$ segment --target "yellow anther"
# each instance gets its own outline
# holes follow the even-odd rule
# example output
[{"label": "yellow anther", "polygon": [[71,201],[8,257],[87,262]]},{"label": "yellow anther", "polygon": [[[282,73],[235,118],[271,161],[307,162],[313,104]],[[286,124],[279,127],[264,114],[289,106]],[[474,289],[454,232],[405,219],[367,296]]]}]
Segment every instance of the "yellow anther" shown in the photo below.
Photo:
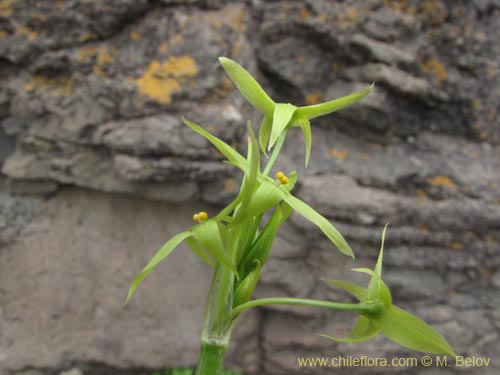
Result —
[{"label": "yellow anther", "polygon": [[207,220],[208,216],[207,212],[203,211],[202,211],[198,213],[198,217],[200,222],[203,222]]},{"label": "yellow anther", "polygon": [[287,177],[285,176],[283,176],[280,180],[281,184],[286,185],[284,184],[288,184],[289,181]]},{"label": "yellow anther", "polygon": [[284,176],[285,178],[285,174],[281,171],[280,171],[276,173],[276,180],[277,178],[280,182]]},{"label": "yellow anther", "polygon": [[197,222],[198,222],[200,221],[199,214],[197,213],[193,215],[193,220]]}]

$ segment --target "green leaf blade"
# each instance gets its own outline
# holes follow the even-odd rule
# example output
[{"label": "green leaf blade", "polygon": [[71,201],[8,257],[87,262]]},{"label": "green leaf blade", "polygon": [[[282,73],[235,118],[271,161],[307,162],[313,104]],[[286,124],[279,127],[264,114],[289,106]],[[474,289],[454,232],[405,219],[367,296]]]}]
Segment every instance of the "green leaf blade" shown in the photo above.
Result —
[{"label": "green leaf blade", "polygon": [[234,61],[225,57],[219,57],[219,61],[226,73],[236,86],[240,92],[250,104],[264,113],[272,113],[274,106],[274,102],[263,89],[250,73],[240,65]]},{"label": "green leaf blade", "polygon": [[366,341],[371,339],[375,337],[381,330],[378,324],[377,325],[374,321],[362,316],[360,316],[353,329],[345,338],[336,337],[323,334],[320,334],[320,336],[334,341],[346,343],[354,343]]},{"label": "green leaf blade", "polygon": [[135,290],[144,278],[165,258],[183,241],[188,238],[192,236],[191,231],[186,231],[180,233],[173,237],[164,244],[156,253],[149,262],[134,279],[131,284],[129,290],[125,304],[130,300]]}]

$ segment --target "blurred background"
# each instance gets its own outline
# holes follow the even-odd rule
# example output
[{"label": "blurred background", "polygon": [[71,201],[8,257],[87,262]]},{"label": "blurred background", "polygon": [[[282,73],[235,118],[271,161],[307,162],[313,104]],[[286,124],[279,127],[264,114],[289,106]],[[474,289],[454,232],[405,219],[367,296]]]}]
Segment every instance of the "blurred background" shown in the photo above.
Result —
[{"label": "blurred background", "polygon": [[246,121],[251,118],[257,126],[260,117],[239,95],[218,64],[217,56],[231,57],[251,71],[275,100],[304,105],[332,99],[377,82],[373,93],[356,105],[313,121],[313,150],[309,169],[304,170],[304,147],[300,132],[291,131],[279,164],[286,173],[296,169],[300,179],[295,193],[329,218],[347,238],[358,257],[354,262],[337,252],[315,227],[295,216],[281,232],[258,289],[257,296],[289,296],[350,300],[346,295],[322,284],[321,277],[367,282],[349,269],[374,264],[384,223],[390,223],[386,238],[385,277],[398,305],[425,319],[444,334],[459,355],[492,357],[488,368],[299,368],[296,358],[310,356],[420,357],[380,337],[359,345],[335,344],[315,334],[343,335],[352,327],[354,315],[279,306],[245,312],[233,337],[227,367],[250,374],[496,374],[500,369],[500,144],[500,2],[496,0],[247,1],[203,0],[1,0],[0,11],[0,374],[141,374],[167,368],[193,367],[196,363],[206,295],[212,271],[181,246],[140,286],[130,304],[122,307],[130,281],[155,252],[171,236],[191,225],[192,214],[204,209],[212,216],[237,193],[240,176],[202,139],[181,123],[182,114],[244,151]]}]

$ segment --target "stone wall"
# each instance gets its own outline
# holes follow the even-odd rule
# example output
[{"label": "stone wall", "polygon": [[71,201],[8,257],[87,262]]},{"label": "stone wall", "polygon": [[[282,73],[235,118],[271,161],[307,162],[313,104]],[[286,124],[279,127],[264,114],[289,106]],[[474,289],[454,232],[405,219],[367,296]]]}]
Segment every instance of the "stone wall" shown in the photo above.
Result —
[{"label": "stone wall", "polygon": [[[500,58],[500,3],[496,0],[452,1],[439,0],[301,1],[158,0],[44,1],[0,0],[0,282],[0,374],[35,368],[49,373],[77,366],[87,374],[133,374],[141,370],[195,365],[210,270],[181,247],[140,287],[130,306],[121,307],[130,279],[168,237],[189,226],[192,213],[204,209],[212,214],[235,195],[240,176],[203,140],[181,124],[181,114],[199,123],[242,150],[246,119],[259,120],[218,66],[217,56],[230,56],[252,71],[276,100],[302,105],[334,98],[376,81],[375,91],[360,103],[314,122],[311,168],[303,169],[304,149],[300,133],[291,132],[279,162],[284,171],[299,171],[297,194],[334,222],[349,241],[357,255],[355,263],[340,254],[308,223],[295,216],[280,234],[256,295],[347,299],[345,295],[322,284],[321,276],[366,282],[348,270],[355,266],[373,266],[383,225],[390,221],[386,244],[385,277],[399,305],[428,320],[446,336],[459,354],[492,357],[490,368],[465,370],[482,374],[499,372],[500,286]],[[343,334],[351,327],[353,316],[306,309],[276,307],[249,312],[234,336],[228,367],[261,374],[330,374],[332,369],[299,369],[297,356],[416,356],[380,337],[356,346],[333,344],[315,333]],[[449,374],[465,369],[379,368],[338,369],[337,373]]]}]

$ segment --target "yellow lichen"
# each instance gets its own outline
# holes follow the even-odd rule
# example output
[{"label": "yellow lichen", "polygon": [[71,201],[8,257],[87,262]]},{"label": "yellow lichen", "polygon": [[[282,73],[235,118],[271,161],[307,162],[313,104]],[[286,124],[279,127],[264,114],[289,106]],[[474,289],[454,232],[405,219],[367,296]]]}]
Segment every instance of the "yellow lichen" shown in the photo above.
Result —
[{"label": "yellow lichen", "polygon": [[191,57],[187,56],[174,56],[169,58],[163,63],[156,60],[152,61],[147,68],[144,74],[135,81],[141,94],[150,98],[160,103],[166,104],[171,103],[171,95],[181,91],[180,81],[190,78],[197,74],[198,70],[195,60]]},{"label": "yellow lichen", "polygon": [[439,83],[440,83],[448,78],[448,74],[446,69],[441,62],[435,59],[430,58],[421,64],[421,68],[422,72],[427,73],[431,73],[437,81]]},{"label": "yellow lichen", "polygon": [[80,62],[84,63],[88,63],[92,61],[97,53],[99,49],[97,46],[84,46],[79,49],[77,55],[77,60]]},{"label": "yellow lichen", "polygon": [[135,41],[139,39],[140,38],[140,34],[136,31],[131,31],[129,35],[131,40]]},{"label": "yellow lichen", "polygon": [[169,46],[167,42],[165,42],[161,44],[158,48],[158,52],[160,53],[164,53],[168,51]]},{"label": "yellow lichen", "polygon": [[431,186],[436,187],[443,187],[447,188],[456,189],[457,187],[456,185],[450,177],[446,176],[436,176],[428,181]]},{"label": "yellow lichen", "polygon": [[359,16],[357,9],[353,8],[347,8],[345,11],[345,18],[349,21],[354,22],[358,20]]},{"label": "yellow lichen", "polygon": [[451,241],[447,243],[447,247],[448,247],[455,250],[460,250],[464,249],[464,244],[456,241]]},{"label": "yellow lichen", "polygon": [[32,30],[26,26],[22,25],[17,25],[15,28],[16,34],[22,36],[26,37],[29,41],[33,41],[35,40],[37,36],[36,32]]},{"label": "yellow lichen", "polygon": [[0,30],[0,39],[2,39],[6,37],[8,35],[7,32],[6,32],[2,30]]},{"label": "yellow lichen", "polygon": [[427,197],[427,196],[426,192],[422,189],[417,189],[417,199],[420,201],[424,201]]},{"label": "yellow lichen", "polygon": [[34,84],[31,82],[29,82],[24,84],[24,89],[29,92],[30,92],[34,90]]},{"label": "yellow lichen", "polygon": [[341,161],[345,160],[348,155],[348,151],[346,150],[341,150],[336,148],[332,148],[330,151],[331,155],[337,159]]},{"label": "yellow lichen", "polygon": [[61,10],[64,9],[65,5],[65,0],[57,0],[55,3],[57,9]]},{"label": "yellow lichen", "polygon": [[97,64],[100,66],[104,66],[109,65],[113,63],[113,58],[111,54],[106,50],[105,49],[101,49],[98,54],[97,59]]},{"label": "yellow lichen", "polygon": [[79,41],[83,43],[93,40],[96,40],[98,36],[94,33],[84,33],[79,36]]}]

